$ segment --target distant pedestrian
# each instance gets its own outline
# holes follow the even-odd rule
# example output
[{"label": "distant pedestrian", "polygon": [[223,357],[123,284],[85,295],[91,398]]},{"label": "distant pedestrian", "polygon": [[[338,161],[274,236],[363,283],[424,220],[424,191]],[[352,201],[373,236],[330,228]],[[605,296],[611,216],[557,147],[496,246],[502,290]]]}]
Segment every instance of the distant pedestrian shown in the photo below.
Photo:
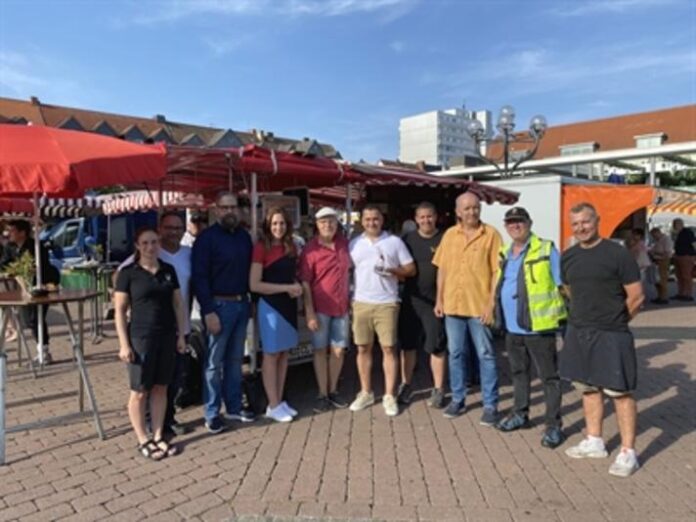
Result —
[{"label": "distant pedestrian", "polygon": [[608,455],[602,436],[603,414],[604,410],[603,393],[613,399],[621,440],[621,449],[609,471],[613,476],[628,477],[640,467],[635,452],[636,423],[637,417],[635,400],[632,394],[637,385],[637,367],[634,340],[627,324],[638,312],[643,301],[643,296],[638,265],[629,252],[618,244],[599,236],[599,217],[594,207],[588,203],[581,203],[570,210],[570,222],[577,244],[564,252],[562,258],[562,278],[570,299],[569,323],[564,340],[564,347],[560,355],[560,372],[562,377],[573,382],[582,392],[583,407],[586,425],[586,436],[578,445],[568,448],[565,453],[571,458],[603,458]]},{"label": "distant pedestrian", "polygon": [[[114,295],[116,326],[120,345],[119,358],[127,363],[131,390],[128,406],[129,417],[138,441],[138,451],[145,457],[156,460],[176,454],[178,449],[164,439],[163,427],[167,400],[167,387],[171,382],[174,372],[176,352],[183,353],[187,347],[184,338],[185,320],[180,288],[176,272],[173,266],[158,259],[159,249],[159,238],[155,229],[143,228],[136,233],[135,240],[136,253],[134,263],[125,267],[118,273]],[[147,435],[145,412],[148,399],[150,407],[152,438]]]},{"label": "distant pedestrian", "polygon": [[645,242],[645,230],[642,228],[633,228],[627,245],[638,265],[641,273],[641,281],[643,288],[643,292],[646,297],[650,295],[654,294],[654,284],[655,280],[653,263],[650,258],[648,248]]},{"label": "distant pedestrian", "polygon": [[432,262],[434,254],[444,234],[437,228],[437,212],[433,203],[421,202],[415,210],[415,221],[417,229],[406,234],[403,239],[416,263],[416,274],[412,277],[407,278],[404,284],[399,319],[399,341],[400,347],[401,381],[397,397],[400,404],[410,404],[412,396],[412,379],[419,351],[424,350],[429,356],[430,368],[434,385],[428,403],[431,407],[443,408],[445,399],[444,383],[446,372],[446,351],[447,343],[442,319],[435,316],[434,312],[436,296],[437,269]]},{"label": "distant pedestrian", "polygon": [[222,193],[217,197],[215,209],[218,222],[202,231],[194,243],[192,257],[192,279],[194,292],[204,319],[208,340],[204,364],[204,412],[206,427],[211,434],[221,433],[225,427],[219,411],[224,401],[225,410],[224,419],[235,421],[252,422],[255,418],[252,412],[242,407],[242,367],[247,330],[250,314],[249,291],[249,275],[253,245],[249,233],[239,225],[239,209],[237,199],[232,193]]},{"label": "distant pedestrian", "polygon": [[673,252],[673,245],[669,236],[663,233],[660,228],[656,227],[650,230],[651,237],[654,243],[649,250],[650,257],[654,262],[658,270],[658,277],[657,286],[658,296],[650,302],[661,305],[668,304],[668,291],[669,269],[671,259]]},{"label": "distant pedestrian", "polygon": [[361,222],[364,232],[350,242],[350,254],[355,269],[354,273],[355,289],[353,301],[353,337],[358,348],[357,363],[361,390],[350,406],[351,411],[360,411],[375,403],[371,379],[373,357],[372,350],[376,333],[382,350],[385,392],[381,402],[387,416],[399,415],[398,405],[395,394],[398,375],[398,359],[396,350],[399,307],[398,286],[399,280],[415,274],[415,264],[406,246],[400,238],[383,231],[384,217],[380,209],[372,204],[362,210]]},{"label": "distant pedestrian", "polygon": [[513,242],[500,249],[500,270],[496,298],[498,309],[497,318],[506,333],[505,342],[512,374],[514,400],[513,411],[496,425],[503,433],[529,427],[530,391],[531,369],[533,363],[542,382],[545,402],[545,431],[541,441],[542,447],[555,448],[563,442],[564,438],[561,428],[561,384],[558,371],[556,341],[558,330],[567,317],[566,307],[561,293],[560,255],[552,241],[541,238],[531,231],[532,221],[528,212],[523,207],[514,207],[506,212],[504,219],[505,227]]},{"label": "distant pedestrian", "polygon": [[208,216],[206,211],[200,210],[194,210],[191,214],[185,233],[180,241],[182,246],[192,247],[196,239],[208,225]]},{"label": "distant pedestrian", "polygon": [[685,227],[683,220],[678,218],[674,220],[672,225],[675,235],[674,250],[675,272],[678,288],[677,294],[672,298],[679,301],[694,302],[693,290],[694,264],[696,260],[696,238],[692,229]]},{"label": "distant pedestrian", "polygon": [[502,240],[498,230],[480,220],[481,208],[480,199],[473,193],[467,192],[457,197],[455,210],[458,223],[446,231],[434,256],[433,264],[438,267],[435,315],[444,318],[449,352],[449,378],[453,398],[443,414],[448,418],[455,418],[465,412],[467,364],[467,333],[479,357],[480,376],[484,409],[479,423],[485,426],[494,426],[498,421],[498,370],[491,329],[493,323],[498,256]]},{"label": "distant pedestrian", "polygon": [[312,333],[312,345],[314,349],[313,362],[319,392],[314,410],[317,414],[335,408],[344,408],[349,406],[341,397],[338,391],[338,383],[344,360],[345,351],[349,344],[349,278],[351,263],[347,240],[340,231],[336,211],[329,207],[322,207],[315,216],[317,233],[308,243],[302,252],[299,272],[304,291],[305,314],[308,328]]},{"label": "distant pedestrian", "polygon": [[266,412],[266,417],[278,422],[289,422],[299,413],[283,399],[283,395],[288,365],[288,351],[298,346],[297,311],[298,298],[302,295],[302,286],[297,280],[297,249],[293,241],[293,227],[289,215],[280,207],[270,207],[263,222],[261,238],[254,247],[249,282],[251,291],[259,295],[256,312],[263,354],[262,369],[263,384],[269,402]]}]

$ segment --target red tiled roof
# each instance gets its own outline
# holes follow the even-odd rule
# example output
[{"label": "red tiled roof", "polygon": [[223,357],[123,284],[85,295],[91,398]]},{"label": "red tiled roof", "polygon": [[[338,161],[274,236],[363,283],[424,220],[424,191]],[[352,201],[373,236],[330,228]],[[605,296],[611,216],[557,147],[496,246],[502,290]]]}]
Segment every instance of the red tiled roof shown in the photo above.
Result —
[{"label": "red tiled roof", "polygon": [[[696,104],[665,109],[549,127],[541,143],[535,159],[560,156],[560,146],[594,142],[598,145],[596,151],[607,151],[619,149],[635,148],[635,136],[659,133],[665,133],[664,143],[676,143],[696,140]],[[501,148],[499,144],[491,144],[488,154],[491,158],[500,156]],[[532,147],[527,143],[516,143],[511,146],[510,151],[521,151]],[[523,137],[527,134],[521,131],[517,136]]]}]

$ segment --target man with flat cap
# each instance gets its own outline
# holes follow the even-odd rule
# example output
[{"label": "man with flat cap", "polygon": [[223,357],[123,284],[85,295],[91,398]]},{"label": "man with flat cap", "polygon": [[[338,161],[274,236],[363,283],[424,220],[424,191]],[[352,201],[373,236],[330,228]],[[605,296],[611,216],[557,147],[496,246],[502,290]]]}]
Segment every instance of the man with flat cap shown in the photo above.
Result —
[{"label": "man with flat cap", "polygon": [[540,238],[531,231],[532,221],[527,210],[521,207],[514,207],[506,212],[504,219],[505,229],[512,240],[510,244],[502,246],[499,253],[500,263],[496,293],[496,323],[505,330],[505,342],[511,369],[514,392],[513,410],[496,425],[499,430],[506,432],[529,427],[530,385],[530,371],[532,362],[543,384],[546,411],[545,420],[546,428],[541,441],[542,446],[552,448],[559,446],[564,439],[561,429],[561,386],[557,363],[556,336],[560,326],[567,318],[566,308],[560,292],[561,281],[560,256],[552,241]]}]

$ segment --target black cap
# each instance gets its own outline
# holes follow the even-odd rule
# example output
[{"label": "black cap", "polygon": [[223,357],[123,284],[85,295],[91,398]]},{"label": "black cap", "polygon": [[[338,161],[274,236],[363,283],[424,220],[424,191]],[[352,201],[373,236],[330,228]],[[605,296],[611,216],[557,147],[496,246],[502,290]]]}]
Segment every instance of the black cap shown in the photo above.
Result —
[{"label": "black cap", "polygon": [[522,207],[513,207],[505,213],[504,218],[504,222],[511,221],[525,221],[530,222],[531,220],[530,216],[526,209]]}]

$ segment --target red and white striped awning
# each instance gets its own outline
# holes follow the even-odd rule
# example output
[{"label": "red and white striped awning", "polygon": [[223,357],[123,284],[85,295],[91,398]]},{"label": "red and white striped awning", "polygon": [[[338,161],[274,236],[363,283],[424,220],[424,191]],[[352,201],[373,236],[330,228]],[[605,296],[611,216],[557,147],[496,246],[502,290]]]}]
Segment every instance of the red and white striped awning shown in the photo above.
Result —
[{"label": "red and white striped awning", "polygon": [[[52,218],[62,218],[79,217],[93,215],[101,213],[101,203],[97,197],[73,198],[49,198],[44,196],[39,199],[40,214],[43,219]],[[0,201],[0,213],[5,217],[27,218],[33,216],[34,212],[34,208],[32,200],[25,198],[2,198]]]},{"label": "red and white striped awning", "polygon": [[172,209],[201,208],[206,206],[206,201],[202,194],[196,194],[173,191],[153,191],[141,190],[139,191],[132,191],[101,196],[103,213],[109,215],[145,211],[161,208]]}]

